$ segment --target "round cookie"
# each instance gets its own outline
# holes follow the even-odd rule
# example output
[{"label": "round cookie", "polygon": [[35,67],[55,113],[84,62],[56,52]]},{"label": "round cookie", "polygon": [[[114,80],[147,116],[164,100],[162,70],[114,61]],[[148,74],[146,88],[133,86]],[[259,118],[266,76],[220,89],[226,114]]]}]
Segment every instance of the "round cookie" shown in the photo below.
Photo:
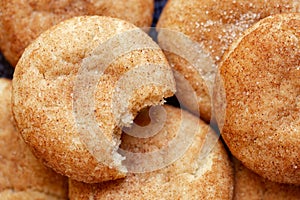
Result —
[{"label": "round cookie", "polygon": [[60,0],[31,0],[27,1],[17,0],[4,0],[0,2],[0,49],[12,66],[16,65],[24,50],[35,38],[50,27],[62,21],[76,16],[91,15],[95,15],[108,16],[122,19],[130,22],[139,27],[150,27],[152,20],[152,16],[154,8],[154,0],[128,0],[125,2],[122,0],[109,0],[111,1],[95,0],[91,1],[77,0],[66,1]]},{"label": "round cookie", "polygon": [[216,70],[221,58],[228,47],[234,40],[241,36],[243,31],[261,19],[273,14],[280,13],[300,12],[300,2],[297,0],[272,0],[268,1],[254,0],[225,1],[219,0],[217,1],[213,0],[169,0],[166,5],[160,17],[157,27],[159,33],[158,38],[159,44],[166,54],[170,64],[176,72],[175,76],[177,88],[177,96],[182,104],[189,110],[198,115],[208,123],[212,118],[211,103],[211,98]]},{"label": "round cookie", "polygon": [[[226,151],[220,140],[215,145],[212,151],[206,154],[205,141],[217,136],[210,127],[191,114],[178,108],[168,106],[164,106],[166,113],[166,119],[161,130],[154,135],[148,138],[137,138],[124,133],[121,146],[123,150],[127,150],[136,153],[146,153],[158,151],[167,146],[177,137],[182,133],[191,138],[192,142],[183,155],[173,163],[155,171],[140,173],[131,173],[124,179],[97,184],[87,184],[71,180],[69,180],[69,196],[70,200],[80,200],[93,198],[96,199],[174,199],[232,199],[233,195],[233,169]],[[138,131],[133,128],[133,132]],[[148,119],[139,119],[141,121]],[[137,118],[141,118],[140,114]]]},{"label": "round cookie", "polygon": [[280,14],[265,18],[247,30],[241,38],[234,42],[225,55],[219,68],[214,95],[214,107],[218,124],[223,138],[233,155],[241,161],[247,167],[263,177],[276,182],[296,184],[300,184],[300,148],[299,144],[300,140],[300,109],[299,105],[300,89],[300,72],[299,68],[300,64],[300,13],[293,14]]},{"label": "round cookie", "polygon": [[245,167],[237,160],[235,158],[234,162],[235,168],[235,179],[234,200],[254,200],[258,199],[269,200],[296,200],[300,199],[300,187],[298,186],[278,183],[269,181],[261,177]]},{"label": "round cookie", "polygon": [[0,81],[0,155],[0,199],[10,200],[17,199],[23,200],[40,199],[62,200],[67,199],[67,178],[57,174],[52,170],[46,167],[39,161],[34,156],[24,142],[16,130],[14,124],[11,108],[11,80],[1,78]]},{"label": "round cookie", "polygon": [[117,151],[123,126],[129,126],[137,112],[144,107],[163,103],[163,98],[171,96],[175,93],[175,82],[172,72],[164,55],[159,47],[144,31],[129,23],[115,18],[95,16],[83,16],[73,18],[60,23],[42,34],[25,50],[15,70],[13,81],[13,112],[20,132],[37,157],[43,160],[45,164],[60,173],[78,181],[91,182],[98,182],[120,178],[125,176],[126,170],[122,163],[124,159]]}]

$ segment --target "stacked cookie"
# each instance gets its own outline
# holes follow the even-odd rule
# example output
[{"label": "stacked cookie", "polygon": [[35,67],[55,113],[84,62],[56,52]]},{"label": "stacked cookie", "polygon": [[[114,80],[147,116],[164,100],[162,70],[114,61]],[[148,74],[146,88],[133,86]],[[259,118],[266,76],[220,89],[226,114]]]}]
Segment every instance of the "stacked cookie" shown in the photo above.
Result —
[{"label": "stacked cookie", "polygon": [[36,0],[24,1],[12,1],[4,0],[0,2],[1,13],[0,26],[0,35],[1,51],[12,66],[16,65],[24,50],[41,32],[62,21],[72,17],[86,15],[101,15],[119,18],[126,20],[140,27],[147,27],[151,25],[154,3],[152,0],[130,0],[125,3],[121,0],[113,1],[102,1],[98,0],[94,1],[58,1],[44,0],[40,1]]},{"label": "stacked cookie", "polygon": [[[15,160],[33,174],[41,174],[41,180],[35,176],[25,179],[22,187],[6,172],[14,167],[2,168],[4,186],[0,192],[10,198],[23,193],[23,199],[39,198],[44,199],[67,199],[66,177],[68,181],[68,199],[249,199],[246,188],[253,198],[269,199],[274,197],[273,193],[278,192],[275,198],[289,197],[293,199],[299,198],[300,170],[300,117],[299,113],[300,47],[300,3],[293,1],[252,2],[248,1],[191,1],[169,0],[158,22],[158,45],[148,35],[149,28],[143,29],[137,27],[150,26],[153,7],[153,1],[132,1],[125,4],[121,2],[83,1],[59,2],[1,2],[2,16],[0,23],[1,49],[12,64],[16,63],[12,86],[12,98],[1,97],[8,104],[12,103],[13,122],[17,128],[16,143],[23,145],[9,147],[3,152],[18,152],[24,156],[15,156],[7,161]],[[162,104],[170,96],[177,97],[180,108]],[[228,150],[210,125],[217,125]],[[12,13],[23,19],[12,25]],[[8,117],[12,113],[4,107],[3,111]],[[241,161],[231,162],[231,155]],[[14,30],[26,26],[20,33]],[[0,134],[7,135],[5,128]],[[21,13],[15,11],[22,7]],[[4,137],[1,141],[8,143]],[[53,185],[54,178],[58,183]]]},{"label": "stacked cookie", "polygon": [[[247,0],[233,1],[197,0],[186,1],[182,0],[171,0],[166,4],[157,26],[158,36],[158,40],[175,72],[180,74],[175,76],[177,84],[177,95],[181,100],[183,105],[189,110],[200,117],[207,122],[211,121],[213,117],[212,106],[212,101],[211,101],[214,82],[218,66],[224,53],[232,42],[241,36],[244,31],[260,20],[268,16],[281,13],[300,12],[300,5],[299,1],[289,0],[278,0],[262,1],[258,0],[252,1]],[[194,99],[196,95],[196,101],[189,100]]]},{"label": "stacked cookie", "polygon": [[[183,133],[186,140],[187,136],[191,139],[190,143],[183,155],[169,164],[167,164],[160,169],[153,171],[146,170],[142,173],[129,173],[126,178],[115,181],[106,182],[99,184],[88,184],[70,180],[69,185],[69,189],[70,199],[88,199],[92,197],[95,199],[191,199],[231,199],[233,190],[233,174],[232,167],[227,154],[221,142],[219,140],[214,147],[207,155],[204,147],[207,140],[214,141],[217,136],[210,127],[189,113],[170,106],[163,106],[166,119],[163,127],[152,137],[140,139],[132,136],[132,132],[140,134],[139,129],[135,127],[131,129],[131,135],[123,134],[122,143],[120,148],[124,151],[129,151],[136,154],[141,153],[144,155],[151,154],[155,154],[155,159],[151,162],[159,162],[161,153],[161,149],[166,147]],[[143,156],[137,161],[143,161],[148,163],[138,163],[139,167],[143,165],[148,168],[151,163]],[[177,143],[171,150],[179,154],[181,153],[180,146],[185,143]],[[152,120],[160,119],[164,112],[158,112],[152,118]],[[137,120],[143,121],[147,120],[142,115],[138,115]],[[167,160],[172,153],[168,152],[168,155],[162,155],[162,159]],[[155,163],[156,167],[161,163]],[[155,127],[149,126],[150,129]]]},{"label": "stacked cookie", "polygon": [[67,178],[56,173],[52,170],[44,166],[32,153],[19,134],[15,126],[11,109],[11,86],[12,88],[11,80],[0,78],[0,92],[1,96],[0,101],[0,111],[1,115],[0,122],[0,186],[0,199],[46,199],[61,200],[66,199],[68,194],[67,185]]},{"label": "stacked cookie", "polygon": [[216,86],[216,102],[215,106],[217,115],[217,120],[224,140],[233,154],[249,168],[269,180],[283,183],[300,184],[300,171],[298,167],[300,164],[300,148],[299,144],[300,138],[299,132],[300,128],[299,102],[300,86],[300,74],[299,70],[300,58],[300,45],[299,40],[300,18],[300,14],[282,14],[272,16],[264,19],[257,23],[246,31],[243,36],[234,42],[227,53],[224,56],[220,66]]}]

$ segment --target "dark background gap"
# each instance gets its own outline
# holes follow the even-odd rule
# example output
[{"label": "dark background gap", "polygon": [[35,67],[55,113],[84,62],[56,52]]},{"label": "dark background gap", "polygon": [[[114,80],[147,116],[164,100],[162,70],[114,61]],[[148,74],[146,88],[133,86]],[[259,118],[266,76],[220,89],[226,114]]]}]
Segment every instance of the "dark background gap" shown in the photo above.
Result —
[{"label": "dark background gap", "polygon": [[14,71],[14,68],[8,63],[0,51],[0,77],[2,77],[12,79]]}]

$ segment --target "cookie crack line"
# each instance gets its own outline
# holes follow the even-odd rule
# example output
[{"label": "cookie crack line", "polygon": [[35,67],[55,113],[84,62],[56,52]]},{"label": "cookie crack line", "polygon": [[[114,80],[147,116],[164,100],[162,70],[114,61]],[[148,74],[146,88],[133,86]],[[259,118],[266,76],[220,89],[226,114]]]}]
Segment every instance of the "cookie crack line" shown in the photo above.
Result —
[{"label": "cookie crack line", "polygon": [[[54,80],[58,79],[62,77],[79,76],[82,72],[86,71],[87,73],[96,72],[100,74],[105,74],[105,70],[115,63],[118,59],[136,52],[155,51],[161,50],[156,43],[152,44],[147,41],[149,43],[145,43],[145,37],[141,35],[140,36],[142,29],[132,29],[119,35],[127,40],[119,44],[112,54],[107,49],[108,47],[116,45],[115,43],[118,42],[115,39],[117,36],[113,37],[114,39],[111,39],[107,42],[99,43],[99,47],[90,53],[84,52],[85,55],[81,57],[79,62],[71,62],[67,60],[63,57],[58,58],[68,65],[74,65],[81,66],[78,71],[71,73],[73,72],[64,73],[53,76],[48,76],[46,71],[34,66],[39,72],[45,80]],[[84,69],[91,66],[84,66],[84,62],[90,59],[95,59],[95,61],[100,63],[98,67],[94,66],[97,69]],[[136,40],[137,37],[141,39],[145,44],[137,44],[132,40]],[[151,64],[155,65],[154,61],[152,62],[148,61],[142,64]],[[124,46],[130,43],[132,44],[129,49]],[[122,38],[116,38],[119,40]],[[94,63],[93,65],[97,64]]]}]

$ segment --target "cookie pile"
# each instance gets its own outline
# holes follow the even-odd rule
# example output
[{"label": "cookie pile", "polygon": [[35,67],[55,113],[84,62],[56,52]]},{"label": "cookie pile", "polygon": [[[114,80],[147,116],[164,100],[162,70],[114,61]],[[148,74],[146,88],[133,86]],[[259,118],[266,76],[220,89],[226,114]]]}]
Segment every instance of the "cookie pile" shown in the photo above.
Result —
[{"label": "cookie pile", "polygon": [[[0,78],[0,111],[3,116],[0,120],[0,199],[7,199],[238,199],[300,199],[300,2],[291,0],[253,1],[169,0],[163,10],[155,29],[151,27],[154,2],[149,0],[111,1],[50,1],[0,1],[0,48],[6,58],[15,69],[12,81]],[[178,102],[177,107],[164,105],[170,96]],[[157,30],[157,44],[147,33],[153,34]]]}]

